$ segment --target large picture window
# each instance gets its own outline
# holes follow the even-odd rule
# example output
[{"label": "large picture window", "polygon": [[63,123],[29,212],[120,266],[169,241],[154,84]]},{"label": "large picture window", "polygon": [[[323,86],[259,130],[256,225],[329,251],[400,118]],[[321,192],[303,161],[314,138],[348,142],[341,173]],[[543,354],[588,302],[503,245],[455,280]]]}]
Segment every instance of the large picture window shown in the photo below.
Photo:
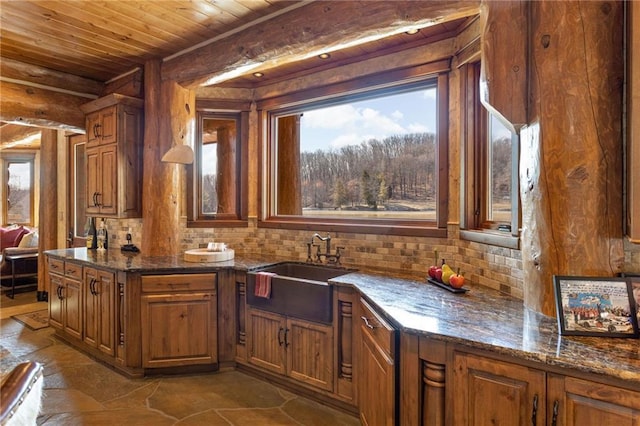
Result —
[{"label": "large picture window", "polygon": [[268,212],[262,224],[266,226],[292,226],[312,223],[338,229],[339,225],[351,230],[417,235],[437,228],[445,212],[441,210],[442,199],[447,193],[440,190],[445,183],[439,168],[446,150],[445,129],[440,129],[442,98],[447,96],[446,85],[442,93],[438,77],[419,82],[301,103],[294,106],[275,109],[268,112],[267,174],[268,186],[268,204],[264,207]]}]

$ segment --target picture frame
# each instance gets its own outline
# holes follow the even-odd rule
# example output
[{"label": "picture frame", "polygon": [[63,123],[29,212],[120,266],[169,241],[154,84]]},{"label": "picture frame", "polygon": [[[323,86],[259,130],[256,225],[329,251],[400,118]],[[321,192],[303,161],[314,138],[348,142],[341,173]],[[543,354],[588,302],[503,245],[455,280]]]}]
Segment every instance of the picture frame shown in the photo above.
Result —
[{"label": "picture frame", "polygon": [[553,276],[556,300],[558,328],[561,335],[637,338],[639,334],[636,304],[633,297],[632,282],[626,277],[590,277],[568,276]]}]

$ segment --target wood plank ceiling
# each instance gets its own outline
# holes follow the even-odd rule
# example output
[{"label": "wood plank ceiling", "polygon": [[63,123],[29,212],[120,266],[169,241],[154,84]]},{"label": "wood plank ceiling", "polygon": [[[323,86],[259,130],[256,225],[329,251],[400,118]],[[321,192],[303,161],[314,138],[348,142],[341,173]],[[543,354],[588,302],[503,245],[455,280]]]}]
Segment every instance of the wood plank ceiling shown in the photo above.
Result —
[{"label": "wood plank ceiling", "polygon": [[[92,82],[99,86],[142,67],[146,60],[171,57],[196,46],[212,42],[294,10],[309,3],[304,1],[255,0],[113,0],[96,1],[76,0],[4,1],[0,2],[0,82],[19,83],[28,82],[30,76],[23,65],[38,67],[82,80],[90,87]],[[324,61],[317,58],[285,65],[271,70],[259,81],[250,74],[223,83],[228,86],[245,87],[268,83],[302,73],[306,73],[388,51],[400,49],[451,35],[465,25],[468,18],[445,22],[423,29],[416,35],[401,34],[331,53],[331,61]],[[7,148],[7,144],[37,130],[14,129],[14,125],[3,123],[0,127],[0,147]]]}]

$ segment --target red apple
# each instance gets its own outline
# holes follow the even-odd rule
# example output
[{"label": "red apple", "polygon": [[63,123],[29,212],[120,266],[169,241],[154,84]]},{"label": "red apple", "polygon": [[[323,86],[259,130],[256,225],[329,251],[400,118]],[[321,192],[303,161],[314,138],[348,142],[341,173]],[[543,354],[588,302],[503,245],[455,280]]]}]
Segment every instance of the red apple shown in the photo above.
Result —
[{"label": "red apple", "polygon": [[439,267],[437,267],[435,271],[435,276],[434,278],[438,281],[442,282],[442,276],[443,272],[441,268]]},{"label": "red apple", "polygon": [[434,250],[435,261],[434,265],[430,266],[428,270],[428,273],[429,277],[434,278],[436,278],[436,271],[438,268],[437,264],[438,254],[437,250]]},{"label": "red apple", "polygon": [[449,283],[453,288],[459,288],[463,287],[465,280],[464,276],[460,274],[459,268],[457,273],[451,276]]}]

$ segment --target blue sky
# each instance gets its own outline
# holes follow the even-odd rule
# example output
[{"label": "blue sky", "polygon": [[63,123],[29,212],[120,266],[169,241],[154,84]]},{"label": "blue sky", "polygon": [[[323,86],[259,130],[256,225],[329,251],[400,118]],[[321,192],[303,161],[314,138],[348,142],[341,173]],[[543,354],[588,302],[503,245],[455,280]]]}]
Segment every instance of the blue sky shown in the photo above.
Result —
[{"label": "blue sky", "polygon": [[303,152],[315,151],[319,149],[337,149],[349,145],[358,145],[362,142],[373,138],[381,140],[388,136],[402,134],[424,132],[435,133],[436,123],[436,88],[431,88],[423,90],[400,94],[369,100],[360,101],[304,112],[301,122],[301,147]]}]

